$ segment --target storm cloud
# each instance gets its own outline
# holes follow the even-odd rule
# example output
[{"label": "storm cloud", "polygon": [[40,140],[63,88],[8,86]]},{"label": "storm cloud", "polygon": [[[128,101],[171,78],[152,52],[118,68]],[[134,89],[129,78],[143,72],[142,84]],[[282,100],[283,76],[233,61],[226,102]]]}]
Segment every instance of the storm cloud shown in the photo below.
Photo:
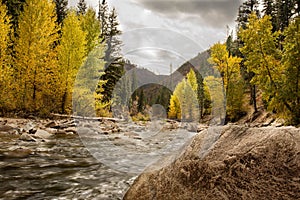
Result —
[{"label": "storm cloud", "polygon": [[231,23],[236,17],[237,12],[241,2],[240,0],[133,0],[133,2],[142,6],[165,17],[170,18],[175,18],[180,19],[183,21],[193,21],[193,23],[205,24],[209,26],[216,27],[224,27],[224,25]]}]

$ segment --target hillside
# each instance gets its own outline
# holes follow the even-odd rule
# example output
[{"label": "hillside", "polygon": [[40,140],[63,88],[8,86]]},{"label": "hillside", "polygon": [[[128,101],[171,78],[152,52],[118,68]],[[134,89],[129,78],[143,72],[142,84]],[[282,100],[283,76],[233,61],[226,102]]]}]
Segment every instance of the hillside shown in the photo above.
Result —
[{"label": "hillside", "polygon": [[[138,90],[143,90],[146,100],[149,104],[153,104],[158,102],[162,104],[167,110],[169,100],[168,100],[171,93],[170,90],[174,90],[175,86],[179,83],[186,74],[192,69],[199,71],[203,77],[209,76],[214,74],[214,71],[210,64],[207,61],[210,56],[208,50],[198,54],[196,57],[195,57],[181,65],[177,70],[172,73],[173,74],[168,76],[166,75],[157,75],[150,71],[146,69],[137,68],[134,64],[129,64],[125,65],[125,69],[130,72],[131,77],[135,76],[138,77],[138,86],[144,86]],[[158,98],[163,95],[166,102],[159,102]],[[157,84],[148,84],[150,83],[159,83]],[[164,88],[165,85],[168,89]],[[163,92],[164,94],[160,94]],[[135,73],[135,75],[132,74]]]}]

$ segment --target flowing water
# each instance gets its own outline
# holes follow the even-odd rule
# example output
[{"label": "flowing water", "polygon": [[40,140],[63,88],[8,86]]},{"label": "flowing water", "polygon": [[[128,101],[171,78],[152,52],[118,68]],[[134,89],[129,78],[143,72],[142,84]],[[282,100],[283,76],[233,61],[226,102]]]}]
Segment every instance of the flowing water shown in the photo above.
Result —
[{"label": "flowing water", "polygon": [[88,199],[121,199],[132,181],[133,175],[123,172],[116,171],[102,164],[90,155],[88,151],[83,145],[81,141],[77,135],[63,136],[53,138],[45,141],[37,142],[26,142],[5,134],[0,136],[0,198],[3,199]]},{"label": "flowing water", "polygon": [[[122,198],[138,174],[145,170],[156,170],[167,165],[175,159],[194,134],[182,129],[164,130],[156,124],[149,126],[139,126],[127,123],[120,124],[110,123],[101,123],[97,121],[77,121],[70,120],[54,122],[59,124],[58,129],[63,130],[65,134],[55,134],[45,138],[49,133],[43,133],[49,131],[46,127],[47,121],[14,120],[10,118],[8,122],[14,128],[8,133],[0,132],[0,199],[85,199],[113,200]],[[43,137],[31,140],[35,133],[30,132],[35,129],[43,129],[38,132]],[[70,128],[77,133],[70,134],[66,130]],[[108,132],[115,129],[119,127],[115,133]],[[2,126],[2,130],[9,127]],[[22,136],[30,137],[24,139]]]}]

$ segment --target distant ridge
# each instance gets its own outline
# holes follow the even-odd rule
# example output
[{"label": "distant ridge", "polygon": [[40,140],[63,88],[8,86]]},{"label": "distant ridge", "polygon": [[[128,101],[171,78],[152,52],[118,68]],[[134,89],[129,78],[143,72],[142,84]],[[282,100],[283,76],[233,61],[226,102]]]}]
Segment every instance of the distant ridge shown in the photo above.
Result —
[{"label": "distant ridge", "polygon": [[[144,68],[139,68],[134,64],[130,63],[129,61],[125,63],[125,70],[129,72],[132,80],[134,71],[136,78],[137,76],[138,85],[145,85],[142,87],[138,89],[143,91],[145,97],[150,105],[156,103],[158,98],[161,94],[163,86],[161,85],[166,85],[169,89],[173,90],[180,81],[184,78],[191,68],[200,72],[203,78],[208,77],[206,76],[214,75],[214,70],[212,66],[208,61],[210,56],[209,49],[205,51],[200,53],[195,57],[184,63],[175,71],[170,75],[158,75]],[[159,84],[144,84],[147,83],[153,83],[151,82],[161,83]]]}]

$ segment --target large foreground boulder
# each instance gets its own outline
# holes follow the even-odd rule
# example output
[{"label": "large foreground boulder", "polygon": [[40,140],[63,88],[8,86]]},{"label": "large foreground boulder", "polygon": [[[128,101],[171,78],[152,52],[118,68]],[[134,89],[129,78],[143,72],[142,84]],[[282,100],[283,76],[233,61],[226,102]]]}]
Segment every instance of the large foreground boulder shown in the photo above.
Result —
[{"label": "large foreground boulder", "polygon": [[260,128],[250,128],[235,126],[226,126],[214,131],[215,133],[205,130],[195,136],[191,142],[177,158],[167,166],[157,170],[153,167],[146,171],[137,178],[132,186],[127,192],[124,198],[126,200],[177,200],[193,199],[197,200],[206,199],[248,199],[300,199],[300,129],[289,127],[274,128],[270,127]]}]

